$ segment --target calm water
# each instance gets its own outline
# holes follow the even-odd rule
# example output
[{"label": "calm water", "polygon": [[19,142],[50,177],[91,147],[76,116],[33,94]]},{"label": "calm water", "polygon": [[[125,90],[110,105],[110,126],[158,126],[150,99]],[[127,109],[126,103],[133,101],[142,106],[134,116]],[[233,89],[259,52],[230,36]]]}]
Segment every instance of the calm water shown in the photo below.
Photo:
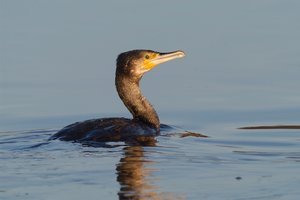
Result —
[{"label": "calm water", "polygon": [[[104,3],[100,1],[11,1],[1,0],[0,8],[0,199],[130,199],[300,199],[300,130],[239,130],[240,125],[299,124],[300,108],[299,78],[300,70],[300,17],[298,1],[231,1],[174,1],[170,2],[112,1]],[[188,54],[185,58],[164,64],[147,74],[142,81],[142,89],[158,111],[162,122],[188,130],[207,134],[209,138],[198,138],[158,137],[155,145],[146,147],[130,147],[118,142],[114,148],[98,148],[58,141],[46,141],[49,137],[62,127],[73,122],[97,117],[120,116],[130,117],[114,90],[115,58],[121,51],[143,48],[161,51],[183,50]]]}]

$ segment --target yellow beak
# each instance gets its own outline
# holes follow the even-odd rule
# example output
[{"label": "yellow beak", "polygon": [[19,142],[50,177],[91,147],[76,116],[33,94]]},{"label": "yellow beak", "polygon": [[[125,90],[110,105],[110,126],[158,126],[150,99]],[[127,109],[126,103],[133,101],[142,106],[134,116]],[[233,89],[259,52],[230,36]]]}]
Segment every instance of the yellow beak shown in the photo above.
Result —
[{"label": "yellow beak", "polygon": [[144,66],[144,67],[147,71],[150,70],[156,66],[160,64],[177,58],[181,58],[185,56],[185,54],[184,52],[179,50],[179,51],[170,52],[164,53],[157,53],[157,55],[150,59],[145,61]]}]

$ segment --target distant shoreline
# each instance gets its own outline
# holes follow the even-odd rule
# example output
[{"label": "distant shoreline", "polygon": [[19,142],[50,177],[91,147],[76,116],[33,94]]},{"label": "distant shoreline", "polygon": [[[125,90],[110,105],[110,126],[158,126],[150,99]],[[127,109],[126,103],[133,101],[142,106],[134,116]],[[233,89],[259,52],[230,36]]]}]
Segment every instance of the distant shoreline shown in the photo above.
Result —
[{"label": "distant shoreline", "polygon": [[300,125],[263,125],[259,126],[249,126],[237,128],[240,129],[249,129],[247,130],[254,129],[300,129]]}]

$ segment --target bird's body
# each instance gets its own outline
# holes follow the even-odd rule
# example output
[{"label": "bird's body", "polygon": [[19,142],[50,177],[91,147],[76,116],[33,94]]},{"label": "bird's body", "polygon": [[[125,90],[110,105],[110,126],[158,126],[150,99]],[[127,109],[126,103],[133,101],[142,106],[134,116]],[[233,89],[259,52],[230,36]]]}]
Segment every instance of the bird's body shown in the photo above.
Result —
[{"label": "bird's body", "polygon": [[65,127],[50,138],[51,139],[58,139],[68,141],[82,142],[91,141],[99,142],[120,141],[127,141],[136,140],[143,141],[150,137],[153,137],[159,135],[161,126],[159,118],[155,110],[148,100],[143,96],[139,87],[139,83],[144,74],[159,64],[176,58],[180,58],[185,56],[184,52],[180,51],[165,53],[161,53],[149,50],[133,50],[120,54],[117,59],[117,64],[115,82],[116,88],[119,95],[124,104],[133,116],[133,119],[119,118],[107,118],[87,120],[82,122],[77,122]]},{"label": "bird's body", "polygon": [[159,133],[155,128],[150,127],[146,124],[141,122],[126,118],[101,118],[99,119],[92,119],[80,122],[77,122],[67,126],[54,135],[53,134],[52,139],[59,139],[67,141],[78,141],[76,142],[93,141],[108,142],[113,141],[117,142],[118,141],[126,141],[138,137],[145,137],[143,136],[152,137],[158,135]]}]

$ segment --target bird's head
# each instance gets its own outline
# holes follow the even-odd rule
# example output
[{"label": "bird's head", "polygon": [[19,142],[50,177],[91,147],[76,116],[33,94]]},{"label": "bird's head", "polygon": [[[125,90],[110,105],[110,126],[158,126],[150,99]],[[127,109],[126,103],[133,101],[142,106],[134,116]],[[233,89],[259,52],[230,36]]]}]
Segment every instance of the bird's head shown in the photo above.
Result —
[{"label": "bird's head", "polygon": [[158,52],[150,50],[134,50],[126,52],[120,54],[117,59],[117,73],[122,73],[122,74],[140,78],[144,75],[143,74],[152,69],[156,66],[160,64],[177,58],[181,58],[185,56],[185,53],[182,51],[178,51],[163,53]]}]

